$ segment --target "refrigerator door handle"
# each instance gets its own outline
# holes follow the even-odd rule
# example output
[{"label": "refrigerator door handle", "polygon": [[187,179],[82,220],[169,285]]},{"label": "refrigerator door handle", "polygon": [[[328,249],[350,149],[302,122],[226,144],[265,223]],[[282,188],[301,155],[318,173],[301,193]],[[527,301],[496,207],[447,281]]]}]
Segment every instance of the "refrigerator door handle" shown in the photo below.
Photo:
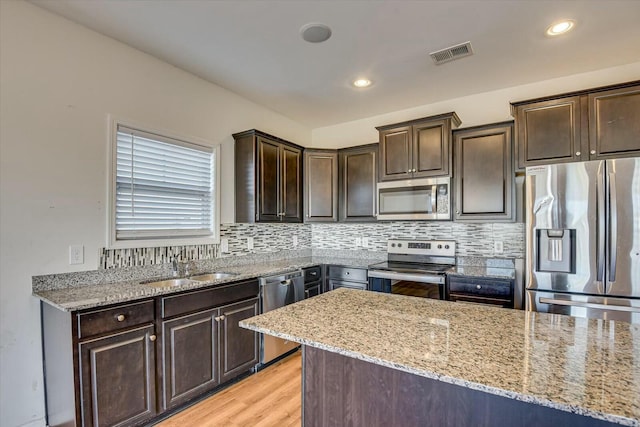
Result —
[{"label": "refrigerator door handle", "polygon": [[604,239],[605,235],[605,203],[604,180],[604,176],[600,167],[597,174],[596,200],[597,210],[597,219],[598,223],[597,228],[597,252],[596,256],[597,260],[597,281],[601,283],[604,279],[605,247],[605,243]]},{"label": "refrigerator door handle", "polygon": [[574,306],[578,307],[599,309],[621,311],[629,312],[640,313],[640,307],[626,306],[607,304],[592,303],[576,301],[563,300],[550,298],[540,297],[538,302],[545,304],[553,305]]},{"label": "refrigerator door handle", "polygon": [[615,282],[616,278],[617,250],[617,203],[616,180],[616,176],[614,172],[609,173],[609,249],[609,256],[608,277],[607,282],[610,283]]}]

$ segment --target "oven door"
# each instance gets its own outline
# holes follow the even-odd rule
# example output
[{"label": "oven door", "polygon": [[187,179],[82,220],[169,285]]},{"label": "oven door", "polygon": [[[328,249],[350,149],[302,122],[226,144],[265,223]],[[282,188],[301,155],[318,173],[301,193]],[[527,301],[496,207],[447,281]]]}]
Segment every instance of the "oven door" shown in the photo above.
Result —
[{"label": "oven door", "polygon": [[370,290],[374,291],[404,295],[424,298],[439,299],[444,299],[444,284],[445,280],[444,276],[439,275],[421,274],[410,274],[379,270],[369,270],[369,286]]}]

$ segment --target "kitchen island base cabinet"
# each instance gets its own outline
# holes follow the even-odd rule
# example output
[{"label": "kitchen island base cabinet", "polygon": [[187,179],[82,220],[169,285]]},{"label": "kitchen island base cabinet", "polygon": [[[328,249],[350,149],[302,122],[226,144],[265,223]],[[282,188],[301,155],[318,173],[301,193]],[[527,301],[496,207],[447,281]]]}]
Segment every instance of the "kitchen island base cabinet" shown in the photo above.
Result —
[{"label": "kitchen island base cabinet", "polygon": [[451,384],[307,346],[303,346],[303,426],[308,427],[359,426],[401,426],[405,427],[416,426],[494,427],[499,426],[522,427],[549,427],[553,426],[574,427],[612,427],[612,423],[548,407],[541,406]]}]

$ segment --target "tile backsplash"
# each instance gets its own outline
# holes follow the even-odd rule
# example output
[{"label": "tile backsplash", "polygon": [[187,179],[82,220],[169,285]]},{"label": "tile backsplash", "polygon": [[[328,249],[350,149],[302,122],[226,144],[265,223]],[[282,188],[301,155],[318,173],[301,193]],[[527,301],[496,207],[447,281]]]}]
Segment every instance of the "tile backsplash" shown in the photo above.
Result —
[{"label": "tile backsplash", "polygon": [[[415,238],[435,240],[455,240],[457,244],[457,256],[501,257],[524,258],[525,244],[525,225],[521,223],[474,223],[411,221],[394,221],[386,222],[351,224],[312,224],[312,245],[314,249],[344,249],[378,251],[386,251],[387,238]],[[368,248],[355,247],[356,238],[368,237]],[[503,252],[499,254],[494,252],[494,244],[497,240],[503,242]]]},{"label": "tile backsplash", "polygon": [[[181,261],[221,258],[251,254],[269,253],[287,250],[320,249],[343,250],[363,250],[373,252],[385,252],[387,238],[413,238],[447,240],[455,240],[457,244],[457,256],[466,256],[524,258],[525,244],[525,225],[521,223],[468,223],[412,221],[394,221],[373,223],[279,224],[223,224],[220,231],[221,239],[228,239],[228,252],[222,253],[219,245],[203,245],[124,249],[101,249],[99,268],[105,269],[151,265],[167,263],[175,258]],[[494,253],[494,244],[497,240],[503,242],[503,253]],[[368,238],[368,247],[356,246],[356,238]],[[254,248],[249,250],[247,244],[247,237],[253,237]],[[297,239],[297,247],[293,247],[294,235]]]}]

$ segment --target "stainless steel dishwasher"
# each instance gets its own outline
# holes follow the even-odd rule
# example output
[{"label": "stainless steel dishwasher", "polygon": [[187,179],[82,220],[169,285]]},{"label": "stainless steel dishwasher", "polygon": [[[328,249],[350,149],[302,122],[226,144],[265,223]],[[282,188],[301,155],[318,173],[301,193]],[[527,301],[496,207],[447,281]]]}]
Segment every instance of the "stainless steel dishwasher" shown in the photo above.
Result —
[{"label": "stainless steel dishwasher", "polygon": [[[304,279],[302,269],[295,272],[274,276],[260,278],[260,296],[261,314],[304,299]],[[260,364],[267,363],[281,355],[298,347],[298,343],[284,340],[270,335],[261,334],[260,343]]]}]

